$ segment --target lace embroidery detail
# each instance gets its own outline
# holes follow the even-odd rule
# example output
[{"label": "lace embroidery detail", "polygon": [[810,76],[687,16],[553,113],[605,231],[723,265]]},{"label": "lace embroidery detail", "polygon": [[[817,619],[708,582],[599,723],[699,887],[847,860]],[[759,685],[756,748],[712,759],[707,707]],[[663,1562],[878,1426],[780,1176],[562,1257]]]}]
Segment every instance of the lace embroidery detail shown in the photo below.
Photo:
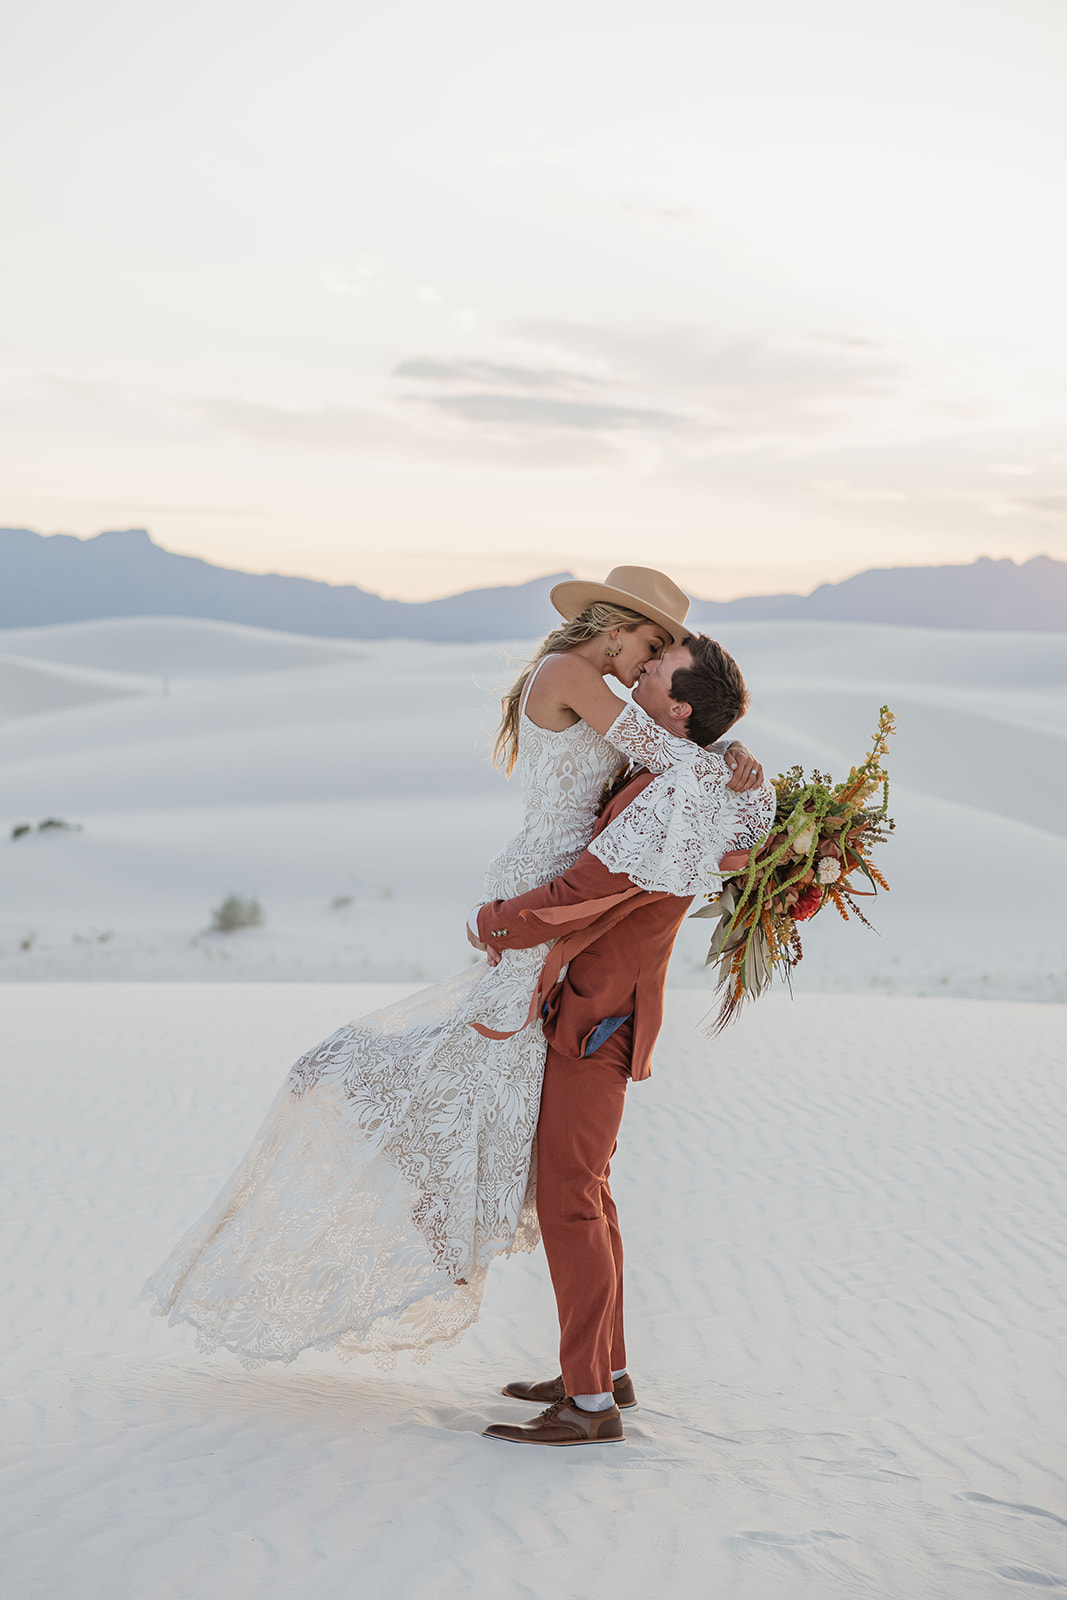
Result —
[{"label": "lace embroidery detail", "polygon": [[713,892],[719,886],[718,862],[730,849],[747,848],[763,839],[774,822],[775,798],[769,785],[737,795],[726,788],[730,775],[722,745],[706,749],[661,729],[640,707],[630,704],[620,714],[605,736],[615,747],[658,775],[593,839],[589,850],[612,872],[623,873],[642,888],[684,896]]},{"label": "lace embroidery detail", "polygon": [[[401,1002],[346,1026],[302,1056],[292,1069],[249,1152],[219,1196],[145,1287],[158,1312],[196,1328],[200,1349],[230,1348],[246,1365],[293,1360],[303,1348],[333,1349],[344,1358],[368,1352],[388,1366],[402,1349],[425,1361],[436,1344],[452,1344],[476,1320],[489,1264],[501,1251],[533,1249],[538,1241],[531,1155],[546,1047],[539,1027],[528,1027],[501,1041],[485,1039],[469,1026],[473,1020],[501,1033],[522,1027],[548,945],[506,953],[498,966],[474,966]],[[560,732],[542,729],[522,716],[518,766],[526,804],[523,829],[488,866],[486,898],[510,898],[565,872],[588,845],[602,788],[619,764],[616,750],[582,722]]]}]

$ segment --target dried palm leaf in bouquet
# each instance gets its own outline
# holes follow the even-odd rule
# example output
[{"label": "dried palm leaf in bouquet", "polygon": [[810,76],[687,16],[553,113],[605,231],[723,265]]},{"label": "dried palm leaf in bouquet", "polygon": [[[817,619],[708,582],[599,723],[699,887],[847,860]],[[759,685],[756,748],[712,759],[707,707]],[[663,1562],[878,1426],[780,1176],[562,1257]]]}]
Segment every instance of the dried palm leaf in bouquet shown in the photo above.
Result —
[{"label": "dried palm leaf in bouquet", "polygon": [[[718,991],[722,999],[714,1031],[719,1032],[736,1016],[745,1000],[756,998],[768,988],[776,971],[787,981],[804,954],[797,926],[832,904],[846,922],[853,916],[871,928],[855,899],[890,887],[871,857],[872,850],[884,843],[895,826],[888,816],[888,777],[883,764],[895,725],[892,713],[883,705],[870,752],[842,783],[814,770],[808,780],[799,765],[774,780],[777,801],[774,827],[765,841],[751,852],[747,867],[724,880],[720,891],[693,916],[717,919],[706,963],[719,962]],[[871,886],[860,890],[853,880],[857,874]],[[871,804],[880,790],[880,804]]]}]

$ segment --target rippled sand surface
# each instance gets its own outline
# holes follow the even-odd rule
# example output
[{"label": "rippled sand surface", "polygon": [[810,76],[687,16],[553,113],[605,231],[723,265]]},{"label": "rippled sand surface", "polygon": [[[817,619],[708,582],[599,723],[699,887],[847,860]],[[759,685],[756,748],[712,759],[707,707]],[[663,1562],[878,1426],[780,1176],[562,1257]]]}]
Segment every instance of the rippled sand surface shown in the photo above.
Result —
[{"label": "rippled sand surface", "polygon": [[769,1000],[714,1045],[697,1032],[705,998],[675,991],[651,1081],[632,1089],[616,1166],[616,1189],[628,1251],[630,1357],[641,1406],[627,1416],[626,1446],[554,1452],[507,1447],[477,1437],[486,1422],[527,1414],[497,1393],[502,1380],[554,1373],[554,1315],[542,1256],[498,1263],[480,1326],[456,1349],[391,1372],[316,1356],[249,1375],[232,1358],[199,1359],[188,1334],[151,1320],[137,1300],[142,1281],[235,1163],[292,1058],[339,1022],[401,992],[397,986],[248,984],[8,984],[0,992],[5,1083],[3,1253],[6,1259],[3,1591],[8,1600],[351,1600],[721,1595],[732,1600],[987,1600],[1067,1587],[1065,1312],[1067,1010],[1051,1005],[839,996]]}]

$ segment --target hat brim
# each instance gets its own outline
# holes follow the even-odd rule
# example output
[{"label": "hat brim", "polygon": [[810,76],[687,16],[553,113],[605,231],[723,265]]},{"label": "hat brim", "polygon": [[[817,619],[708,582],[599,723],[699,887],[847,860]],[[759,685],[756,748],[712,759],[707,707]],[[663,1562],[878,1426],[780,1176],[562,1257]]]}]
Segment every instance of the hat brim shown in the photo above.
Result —
[{"label": "hat brim", "polygon": [[557,611],[568,620],[572,620],[595,602],[608,602],[633,610],[669,632],[675,645],[680,643],[694,631],[686,622],[652,605],[640,596],[598,582],[579,580],[568,580],[554,586],[550,592],[550,600]]}]

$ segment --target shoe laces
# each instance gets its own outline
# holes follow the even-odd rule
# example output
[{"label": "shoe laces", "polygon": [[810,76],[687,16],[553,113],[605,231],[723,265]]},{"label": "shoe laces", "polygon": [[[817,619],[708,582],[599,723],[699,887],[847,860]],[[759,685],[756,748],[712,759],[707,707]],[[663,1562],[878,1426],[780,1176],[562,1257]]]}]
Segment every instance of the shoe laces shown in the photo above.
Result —
[{"label": "shoe laces", "polygon": [[543,1411],[538,1418],[538,1423],[547,1423],[554,1419],[563,1408],[571,1404],[570,1397],[564,1394]]}]

